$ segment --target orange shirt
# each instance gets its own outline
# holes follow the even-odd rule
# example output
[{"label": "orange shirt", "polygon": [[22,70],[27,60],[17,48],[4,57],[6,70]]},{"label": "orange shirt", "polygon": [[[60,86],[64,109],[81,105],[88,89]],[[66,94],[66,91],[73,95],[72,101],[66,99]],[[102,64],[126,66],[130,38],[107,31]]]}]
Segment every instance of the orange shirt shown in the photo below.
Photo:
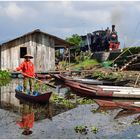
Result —
[{"label": "orange shirt", "polygon": [[34,123],[34,113],[30,113],[32,114],[22,114],[22,120],[21,121],[17,121],[16,124],[17,124],[21,127],[20,128],[24,129],[27,128],[32,128]]},{"label": "orange shirt", "polygon": [[19,67],[16,68],[17,72],[18,71],[22,70],[23,73],[21,73],[25,76],[23,77],[28,77],[29,76],[34,77],[35,74],[34,69],[34,65],[30,60],[28,61],[25,60],[25,61],[21,63]]}]

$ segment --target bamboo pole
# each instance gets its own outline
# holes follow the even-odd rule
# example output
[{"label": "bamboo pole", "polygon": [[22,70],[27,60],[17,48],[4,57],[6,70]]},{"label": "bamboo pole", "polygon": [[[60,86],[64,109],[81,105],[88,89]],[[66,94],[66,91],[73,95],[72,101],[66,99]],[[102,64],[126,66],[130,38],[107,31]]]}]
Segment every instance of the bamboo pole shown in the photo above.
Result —
[{"label": "bamboo pole", "polygon": [[35,80],[43,84],[50,86],[54,88],[55,88],[57,87],[47,82],[45,82],[34,77],[30,76],[25,73],[22,72],[22,75],[26,75],[26,76]]},{"label": "bamboo pole", "polygon": [[113,63],[123,54],[131,48],[128,48],[124,51],[118,56],[114,59],[112,63]]},{"label": "bamboo pole", "polygon": [[138,75],[134,85],[135,88],[136,86],[140,76],[140,72],[139,75]]}]

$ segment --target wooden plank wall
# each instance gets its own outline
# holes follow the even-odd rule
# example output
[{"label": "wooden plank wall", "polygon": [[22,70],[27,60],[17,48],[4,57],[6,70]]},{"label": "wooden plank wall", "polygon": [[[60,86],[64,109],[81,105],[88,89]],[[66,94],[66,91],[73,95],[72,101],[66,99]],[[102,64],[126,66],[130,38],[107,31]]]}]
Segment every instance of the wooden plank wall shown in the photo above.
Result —
[{"label": "wooden plank wall", "polygon": [[49,70],[54,70],[55,68],[55,43],[53,38],[50,38],[50,37],[40,33],[39,34],[35,34],[26,36],[22,38],[16,40],[10,43],[8,43],[2,46],[1,49],[1,68],[2,70],[9,69],[14,69],[25,59],[21,58],[20,57],[20,47],[27,47],[27,52],[33,55],[34,56],[34,60],[33,58],[32,60],[35,65],[35,68],[36,72],[45,72]]}]

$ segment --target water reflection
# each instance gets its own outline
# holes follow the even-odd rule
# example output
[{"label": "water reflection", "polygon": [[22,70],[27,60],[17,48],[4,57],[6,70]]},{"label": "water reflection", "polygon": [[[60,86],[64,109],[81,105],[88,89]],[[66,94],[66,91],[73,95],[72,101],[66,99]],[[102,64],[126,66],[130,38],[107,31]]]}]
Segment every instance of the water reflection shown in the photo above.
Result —
[{"label": "water reflection", "polygon": [[48,119],[52,120],[52,116],[50,106],[51,108],[51,104],[49,103],[45,105],[35,104],[28,102],[22,101],[24,100],[19,100],[20,104],[19,115],[20,115],[20,119],[19,121],[19,117],[17,123],[15,124],[19,125],[20,128],[24,130],[23,131],[22,134],[25,135],[29,135],[33,133],[31,129],[32,129],[35,121],[41,120],[46,118],[50,118]]},{"label": "water reflection", "polygon": [[[23,132],[24,135],[34,133],[33,131],[34,123],[39,120],[41,120],[47,118],[52,119],[52,116],[68,111],[69,109],[68,105],[70,103],[65,101],[71,101],[72,99],[72,103],[77,103],[77,106],[79,106],[79,100],[83,98],[72,96],[76,94],[72,94],[68,100],[66,100],[62,98],[56,98],[55,102],[52,105],[51,103],[41,106],[43,105],[37,104],[33,104],[29,102],[24,102],[20,100],[18,100],[15,96],[15,87],[20,83],[22,83],[22,79],[13,79],[9,84],[8,86],[1,87],[0,90],[0,108],[6,109],[10,111],[14,112],[20,116],[17,123],[19,125],[16,127],[19,127],[23,129],[21,133]],[[113,103],[116,101],[112,101],[112,104],[109,102],[111,105],[109,106],[105,105],[107,104],[102,105],[100,104],[99,108],[96,103],[92,106],[97,108],[98,109],[93,111],[96,113],[97,112],[99,113],[93,115],[90,111],[90,108],[86,109],[86,110],[85,113],[82,107],[84,106],[84,104],[81,108],[81,109],[77,110],[78,113],[82,112],[84,113],[80,116],[87,116],[82,121],[77,119],[76,121],[77,125],[80,121],[80,123],[85,123],[86,121],[99,120],[97,119],[101,120],[103,118],[103,122],[106,126],[104,119],[104,116],[100,114],[103,113],[109,112],[108,116],[105,116],[105,117],[114,122],[115,122],[115,119],[118,119],[122,117],[126,117],[131,115],[140,113],[140,111],[133,110],[129,108],[125,108],[121,106],[115,106],[117,105]],[[69,125],[75,123],[74,119],[70,119],[70,124],[66,124],[68,128],[69,126]],[[76,117],[74,110],[71,111],[71,116],[69,118],[72,116]],[[28,121],[30,117],[31,122],[28,122]],[[61,93],[62,91],[60,88],[59,92]],[[65,115],[64,120],[66,120],[67,119]],[[131,122],[129,118],[127,122]],[[91,114],[91,116],[90,117],[90,112]],[[89,115],[89,120],[87,118],[88,118]],[[84,103],[87,104],[87,103],[88,102]],[[62,118],[64,117],[62,116],[61,116]],[[55,122],[55,121],[57,120],[52,121]],[[62,122],[65,123],[65,122],[66,121]],[[58,134],[57,132],[56,136]],[[121,101],[124,102],[126,101]],[[95,120],[94,118],[95,115]],[[85,107],[86,108],[86,104]],[[69,128],[68,129],[69,132]]]},{"label": "water reflection", "polygon": [[23,130],[22,134],[27,135],[33,134],[32,133],[31,128],[33,128],[35,118],[34,115],[33,105],[25,104],[27,103],[23,102],[21,103],[22,107],[23,108],[20,108],[21,117],[20,121],[17,121],[16,124],[20,126],[21,130],[22,128]]},{"label": "water reflection", "polygon": [[132,110],[126,109],[124,109],[120,111],[114,118],[114,119],[118,119],[118,118],[130,116],[136,114],[140,113],[140,111]]},{"label": "water reflection", "polygon": [[96,103],[100,106],[93,112],[98,112],[102,113],[103,112],[107,112],[109,110],[121,109],[114,118],[114,119],[118,119],[118,118],[130,116],[135,114],[139,114],[140,112],[140,106],[138,105],[134,105],[137,103],[139,104],[140,103],[139,100],[115,100],[117,101],[105,100],[95,99]]},{"label": "water reflection", "polygon": [[0,108],[5,109],[11,110],[11,112],[14,108],[14,111],[17,111],[17,113],[20,107],[20,105],[19,100],[16,99],[15,94],[15,87],[20,83],[22,83],[22,79],[16,80],[18,79],[15,79],[11,81],[8,85],[0,87]]},{"label": "water reflection", "polygon": [[32,129],[34,125],[34,121],[36,121],[47,118],[52,119],[51,109],[51,105],[52,104],[48,103],[44,105],[36,104],[38,103],[34,104],[33,103],[22,100],[17,99],[15,96],[15,88],[19,83],[21,86],[23,79],[13,79],[8,85],[0,87],[0,108],[6,110],[10,111],[8,112],[13,112],[17,114],[20,117],[17,117],[17,125],[23,130],[22,134],[27,135],[32,133]]}]

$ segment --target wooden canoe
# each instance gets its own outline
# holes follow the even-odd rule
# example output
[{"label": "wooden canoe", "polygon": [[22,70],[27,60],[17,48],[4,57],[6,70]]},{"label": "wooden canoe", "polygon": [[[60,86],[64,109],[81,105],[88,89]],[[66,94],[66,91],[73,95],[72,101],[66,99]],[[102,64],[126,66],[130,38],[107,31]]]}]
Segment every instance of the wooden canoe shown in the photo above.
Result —
[{"label": "wooden canoe", "polygon": [[107,85],[118,86],[122,86],[128,83],[129,82],[131,81],[129,80],[115,81],[103,80],[99,80],[89,79],[75,78],[69,78],[63,75],[59,74],[60,75],[54,75],[55,77],[56,78],[65,82],[70,81],[78,82],[83,84],[96,85]]},{"label": "wooden canoe", "polygon": [[139,101],[133,100],[126,101],[122,100],[118,101],[107,100],[99,99],[94,99],[96,103],[100,106],[105,107],[119,107],[123,106],[126,107],[130,107],[131,106],[136,107],[137,104],[137,107],[140,107],[140,99]]},{"label": "wooden canoe", "polygon": [[117,107],[117,106],[116,102],[108,100],[94,99],[95,102],[101,107]]},{"label": "wooden canoe", "polygon": [[74,92],[75,90],[74,94],[75,93],[82,96],[91,97],[100,97],[115,98],[126,98],[130,99],[128,98],[135,99],[140,99],[140,89],[138,88],[128,87],[130,88],[124,87],[121,89],[121,87],[114,88],[114,86],[112,89],[110,85],[110,88],[106,88],[98,86],[91,87],[87,85],[82,84],[75,82],[71,81],[67,81],[66,83],[65,81],[65,85],[69,86]]},{"label": "wooden canoe", "polygon": [[127,102],[128,103],[116,102],[116,105],[120,107],[121,108],[125,109],[134,110],[138,112],[140,112],[140,101],[138,102],[129,103]]},{"label": "wooden canoe", "polygon": [[117,85],[115,86],[121,86],[127,84],[129,81],[130,83],[130,80],[116,81],[102,80],[100,80],[86,79],[74,78],[73,81],[79,82],[84,84],[95,85],[115,85],[113,86]]},{"label": "wooden canoe", "polygon": [[124,109],[122,110],[116,115],[114,119],[121,118],[119,117],[124,117],[135,114],[140,113],[140,101],[133,100],[129,100],[125,101],[123,100],[115,101],[99,99],[94,99],[94,100],[99,106],[98,111],[97,109],[98,113],[100,110],[110,110],[120,108]]},{"label": "wooden canoe", "polygon": [[19,99],[27,101],[34,103],[44,104],[49,102],[49,100],[51,96],[52,92],[48,92],[41,94],[40,94],[37,96],[29,95],[20,91],[16,90],[14,91],[16,92],[15,96]]}]

